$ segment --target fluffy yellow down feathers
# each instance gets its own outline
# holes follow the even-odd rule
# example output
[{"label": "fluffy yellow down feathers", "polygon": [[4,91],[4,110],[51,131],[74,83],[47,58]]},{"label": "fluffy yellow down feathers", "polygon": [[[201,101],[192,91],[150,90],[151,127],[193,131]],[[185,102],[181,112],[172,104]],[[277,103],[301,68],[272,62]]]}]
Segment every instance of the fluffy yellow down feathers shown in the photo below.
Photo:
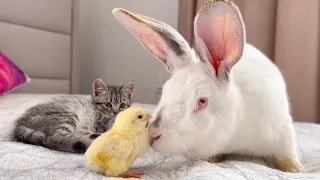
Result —
[{"label": "fluffy yellow down feathers", "polygon": [[144,111],[143,109],[139,108],[131,107],[119,113],[116,118],[115,122],[112,128],[108,131],[102,134],[93,141],[91,145],[87,150],[85,154],[85,158],[87,165],[91,167],[92,170],[98,173],[103,174],[107,176],[130,177],[140,178],[144,173],[142,172],[126,172],[131,165],[134,159],[142,155],[148,148],[147,123],[151,116]]}]

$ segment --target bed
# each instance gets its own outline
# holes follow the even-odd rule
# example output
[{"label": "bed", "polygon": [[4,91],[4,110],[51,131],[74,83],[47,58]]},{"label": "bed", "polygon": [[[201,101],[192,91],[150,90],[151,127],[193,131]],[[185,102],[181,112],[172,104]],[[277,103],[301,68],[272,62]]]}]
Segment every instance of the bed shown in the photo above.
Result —
[{"label": "bed", "polygon": [[[0,49],[5,53],[33,79],[27,84],[16,90],[0,97],[0,180],[25,179],[23,180],[48,179],[53,180],[57,179],[80,180],[116,179],[102,176],[94,173],[85,165],[83,155],[63,153],[36,146],[13,142],[7,138],[17,117],[23,113],[26,109],[38,103],[46,101],[52,97],[64,94],[79,93],[79,60],[78,41],[78,14],[79,2],[75,0],[30,0],[26,1],[12,0],[0,0]],[[181,157],[173,156],[166,156],[156,153],[151,149],[143,156],[134,162],[133,169],[144,170],[146,174],[141,179],[212,179],[216,180],[223,179],[231,180],[252,179],[277,179],[281,180],[292,179],[320,179],[320,125],[295,122],[300,159],[310,173],[298,174],[285,173],[268,167],[260,159],[242,158],[230,159],[224,162],[214,164],[203,161],[188,161]],[[134,103],[134,106],[140,106],[150,113],[154,110],[155,105]]]},{"label": "bed", "polygon": [[[316,179],[320,179],[320,126],[306,123],[295,123],[299,148],[299,152],[303,163],[310,172],[306,174],[300,174],[284,173],[268,167],[261,161],[257,159],[241,158],[228,160],[224,162],[213,164],[203,161],[188,161],[180,157],[170,156],[164,156],[155,152],[150,149],[146,154],[134,162],[133,168],[137,169],[144,170],[146,174],[142,179],[188,179],[192,180],[199,179],[212,179],[217,180],[222,179],[226,180],[231,179],[239,180],[244,179],[250,179],[254,180],[261,179],[277,179],[281,180],[292,179]],[[28,94],[21,93],[17,94],[10,94],[0,97],[0,180],[25,179],[52,179],[85,180],[110,179],[94,173],[84,164],[84,157],[80,155],[58,152],[41,147],[14,142],[9,141],[7,137],[16,118],[29,107],[38,103],[45,101],[54,96],[59,96],[59,94]],[[151,114],[155,106],[153,105],[134,103],[134,106],[138,106],[143,108]]]}]

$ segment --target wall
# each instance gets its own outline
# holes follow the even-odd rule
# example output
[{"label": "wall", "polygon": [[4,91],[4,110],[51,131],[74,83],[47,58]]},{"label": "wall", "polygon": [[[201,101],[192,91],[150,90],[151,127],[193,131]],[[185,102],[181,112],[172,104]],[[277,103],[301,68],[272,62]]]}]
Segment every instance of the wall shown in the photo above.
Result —
[{"label": "wall", "polygon": [[[319,65],[320,56],[320,4],[319,0],[297,1],[283,0],[278,2],[278,8],[277,12],[278,16],[277,23],[277,32],[275,48],[275,62],[282,72],[285,78],[292,108],[294,119],[298,121],[312,122],[316,122],[320,123],[320,85],[319,81],[320,77],[320,63]],[[300,12],[303,6],[304,11]]]},{"label": "wall", "polygon": [[169,76],[165,69],[163,64],[146,51],[134,37],[112,14],[112,9],[116,7],[121,7],[140,14],[146,15],[165,22],[175,28],[178,26],[178,0],[141,0],[137,1],[123,0],[112,1],[102,0],[96,0],[92,1],[86,0],[80,0],[80,15],[79,19],[80,51],[81,51],[80,58],[80,93],[90,93],[93,79],[100,76],[107,84],[121,85],[133,79],[136,83],[136,86],[134,98],[136,101],[150,103],[157,103],[160,95],[155,92]]}]

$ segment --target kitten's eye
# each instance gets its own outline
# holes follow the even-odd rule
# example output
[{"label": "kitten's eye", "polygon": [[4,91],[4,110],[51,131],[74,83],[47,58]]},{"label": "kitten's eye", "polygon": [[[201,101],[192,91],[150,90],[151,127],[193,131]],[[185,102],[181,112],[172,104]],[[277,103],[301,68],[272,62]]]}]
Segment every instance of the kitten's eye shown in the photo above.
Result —
[{"label": "kitten's eye", "polygon": [[119,109],[120,108],[122,109],[126,107],[126,104],[122,103],[119,105]]},{"label": "kitten's eye", "polygon": [[113,105],[109,102],[103,104],[105,105],[105,106],[109,108],[113,107],[111,106]]},{"label": "kitten's eye", "polygon": [[195,112],[197,112],[201,111],[201,110],[206,108],[208,103],[208,99],[204,97],[200,97],[197,101],[196,107],[194,111]]},{"label": "kitten's eye", "polygon": [[139,115],[138,118],[141,119],[144,117],[141,115]]}]

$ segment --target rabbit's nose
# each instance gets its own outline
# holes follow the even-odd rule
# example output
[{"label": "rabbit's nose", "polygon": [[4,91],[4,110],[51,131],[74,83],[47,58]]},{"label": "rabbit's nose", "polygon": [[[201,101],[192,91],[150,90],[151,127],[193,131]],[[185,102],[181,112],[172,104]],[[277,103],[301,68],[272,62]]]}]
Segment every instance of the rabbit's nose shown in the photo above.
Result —
[{"label": "rabbit's nose", "polygon": [[154,125],[154,122],[152,122],[149,124],[148,131],[150,136],[153,137],[157,134],[158,134],[157,130],[158,132],[158,128]]},{"label": "rabbit's nose", "polygon": [[161,135],[160,136],[159,128],[156,126],[155,126],[154,122],[153,122],[149,124],[148,131],[149,136],[151,141],[150,144],[152,144],[154,140],[158,140],[159,139]]}]

